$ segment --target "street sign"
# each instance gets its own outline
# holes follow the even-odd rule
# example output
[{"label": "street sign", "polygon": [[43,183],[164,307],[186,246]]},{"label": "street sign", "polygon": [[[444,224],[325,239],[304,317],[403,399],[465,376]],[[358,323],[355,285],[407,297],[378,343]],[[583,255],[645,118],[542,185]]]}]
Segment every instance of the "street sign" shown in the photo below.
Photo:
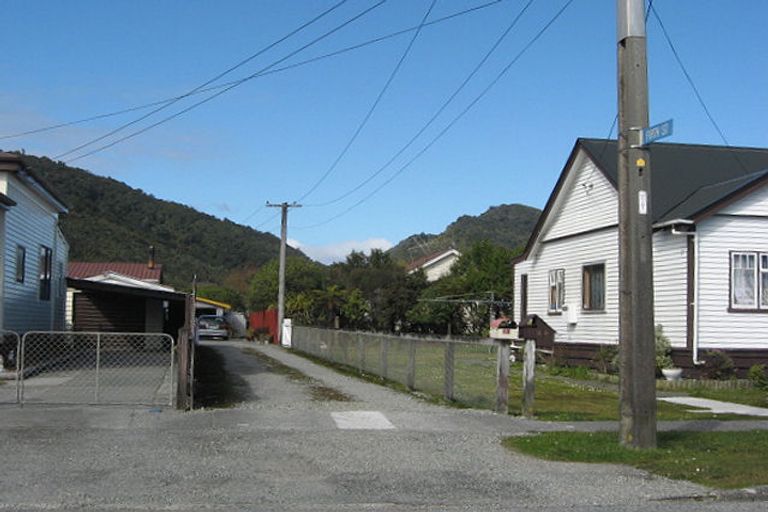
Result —
[{"label": "street sign", "polygon": [[673,120],[671,119],[656,125],[642,129],[642,136],[641,145],[644,146],[661,139],[672,135],[673,131]]}]

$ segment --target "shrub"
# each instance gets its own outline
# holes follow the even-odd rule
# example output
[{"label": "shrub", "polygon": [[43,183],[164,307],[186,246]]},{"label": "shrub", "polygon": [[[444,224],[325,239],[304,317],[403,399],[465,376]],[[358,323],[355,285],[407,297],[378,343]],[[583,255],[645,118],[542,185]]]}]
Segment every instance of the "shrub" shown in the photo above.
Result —
[{"label": "shrub", "polygon": [[655,326],[655,354],[657,375],[661,374],[661,369],[670,368],[674,366],[671,356],[672,349],[670,341],[663,331],[663,326],[660,324]]},{"label": "shrub", "polygon": [[747,375],[748,378],[752,383],[754,387],[760,389],[764,390],[768,390],[768,374],[766,371],[766,365],[762,364],[755,364],[749,368]]},{"label": "shrub", "polygon": [[595,357],[595,362],[600,372],[608,374],[616,373],[618,369],[617,359],[618,353],[618,347],[614,345],[601,345]]},{"label": "shrub", "polygon": [[735,375],[735,368],[733,360],[728,355],[723,352],[718,350],[714,350],[706,353],[704,355],[705,362],[703,368],[703,375],[705,379],[720,380],[727,380],[733,378]]}]

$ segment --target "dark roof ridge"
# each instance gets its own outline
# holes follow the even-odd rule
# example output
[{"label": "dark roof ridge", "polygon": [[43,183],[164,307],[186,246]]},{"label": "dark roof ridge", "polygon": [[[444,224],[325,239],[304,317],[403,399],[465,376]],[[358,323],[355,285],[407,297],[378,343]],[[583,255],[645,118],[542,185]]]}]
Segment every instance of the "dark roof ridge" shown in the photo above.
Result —
[{"label": "dark roof ridge", "polygon": [[[729,150],[749,151],[768,152],[768,147],[745,146],[725,145],[718,145],[698,143],[680,142],[654,142],[653,146],[667,146],[684,147],[699,148],[707,150]],[[579,137],[577,141],[587,141],[601,143],[616,143],[617,139],[610,139],[591,137]]]}]

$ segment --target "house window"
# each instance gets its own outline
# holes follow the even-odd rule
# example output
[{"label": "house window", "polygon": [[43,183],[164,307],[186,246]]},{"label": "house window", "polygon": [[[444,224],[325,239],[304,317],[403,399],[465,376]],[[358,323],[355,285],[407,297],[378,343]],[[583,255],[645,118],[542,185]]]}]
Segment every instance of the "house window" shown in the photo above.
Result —
[{"label": "house window", "polygon": [[583,278],[582,301],[584,310],[604,310],[605,304],[605,264],[598,264],[588,265],[583,267]]},{"label": "house window", "polygon": [[20,283],[24,283],[25,276],[26,256],[26,251],[25,247],[18,245],[16,251],[16,281]]},{"label": "house window", "polygon": [[39,299],[46,301],[50,300],[51,294],[52,255],[52,250],[44,246],[40,246],[39,267]]},{"label": "house window", "polygon": [[564,301],[564,269],[549,270],[549,306],[548,308],[549,312],[561,312]]},{"label": "house window", "polygon": [[730,303],[732,309],[763,309],[768,310],[768,254],[755,252],[732,252],[730,261],[731,283]]}]

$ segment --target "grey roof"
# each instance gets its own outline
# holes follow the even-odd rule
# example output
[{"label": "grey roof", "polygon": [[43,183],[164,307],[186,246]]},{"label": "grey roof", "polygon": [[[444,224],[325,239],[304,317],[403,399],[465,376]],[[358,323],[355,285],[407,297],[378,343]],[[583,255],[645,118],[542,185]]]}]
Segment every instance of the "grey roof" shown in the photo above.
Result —
[{"label": "grey roof", "polygon": [[[679,219],[691,219],[751,185],[757,185],[768,173],[768,149],[684,144],[655,143],[650,146],[653,223]],[[615,187],[617,183],[617,144],[616,140],[596,139],[578,139],[577,146],[582,146]]]}]

